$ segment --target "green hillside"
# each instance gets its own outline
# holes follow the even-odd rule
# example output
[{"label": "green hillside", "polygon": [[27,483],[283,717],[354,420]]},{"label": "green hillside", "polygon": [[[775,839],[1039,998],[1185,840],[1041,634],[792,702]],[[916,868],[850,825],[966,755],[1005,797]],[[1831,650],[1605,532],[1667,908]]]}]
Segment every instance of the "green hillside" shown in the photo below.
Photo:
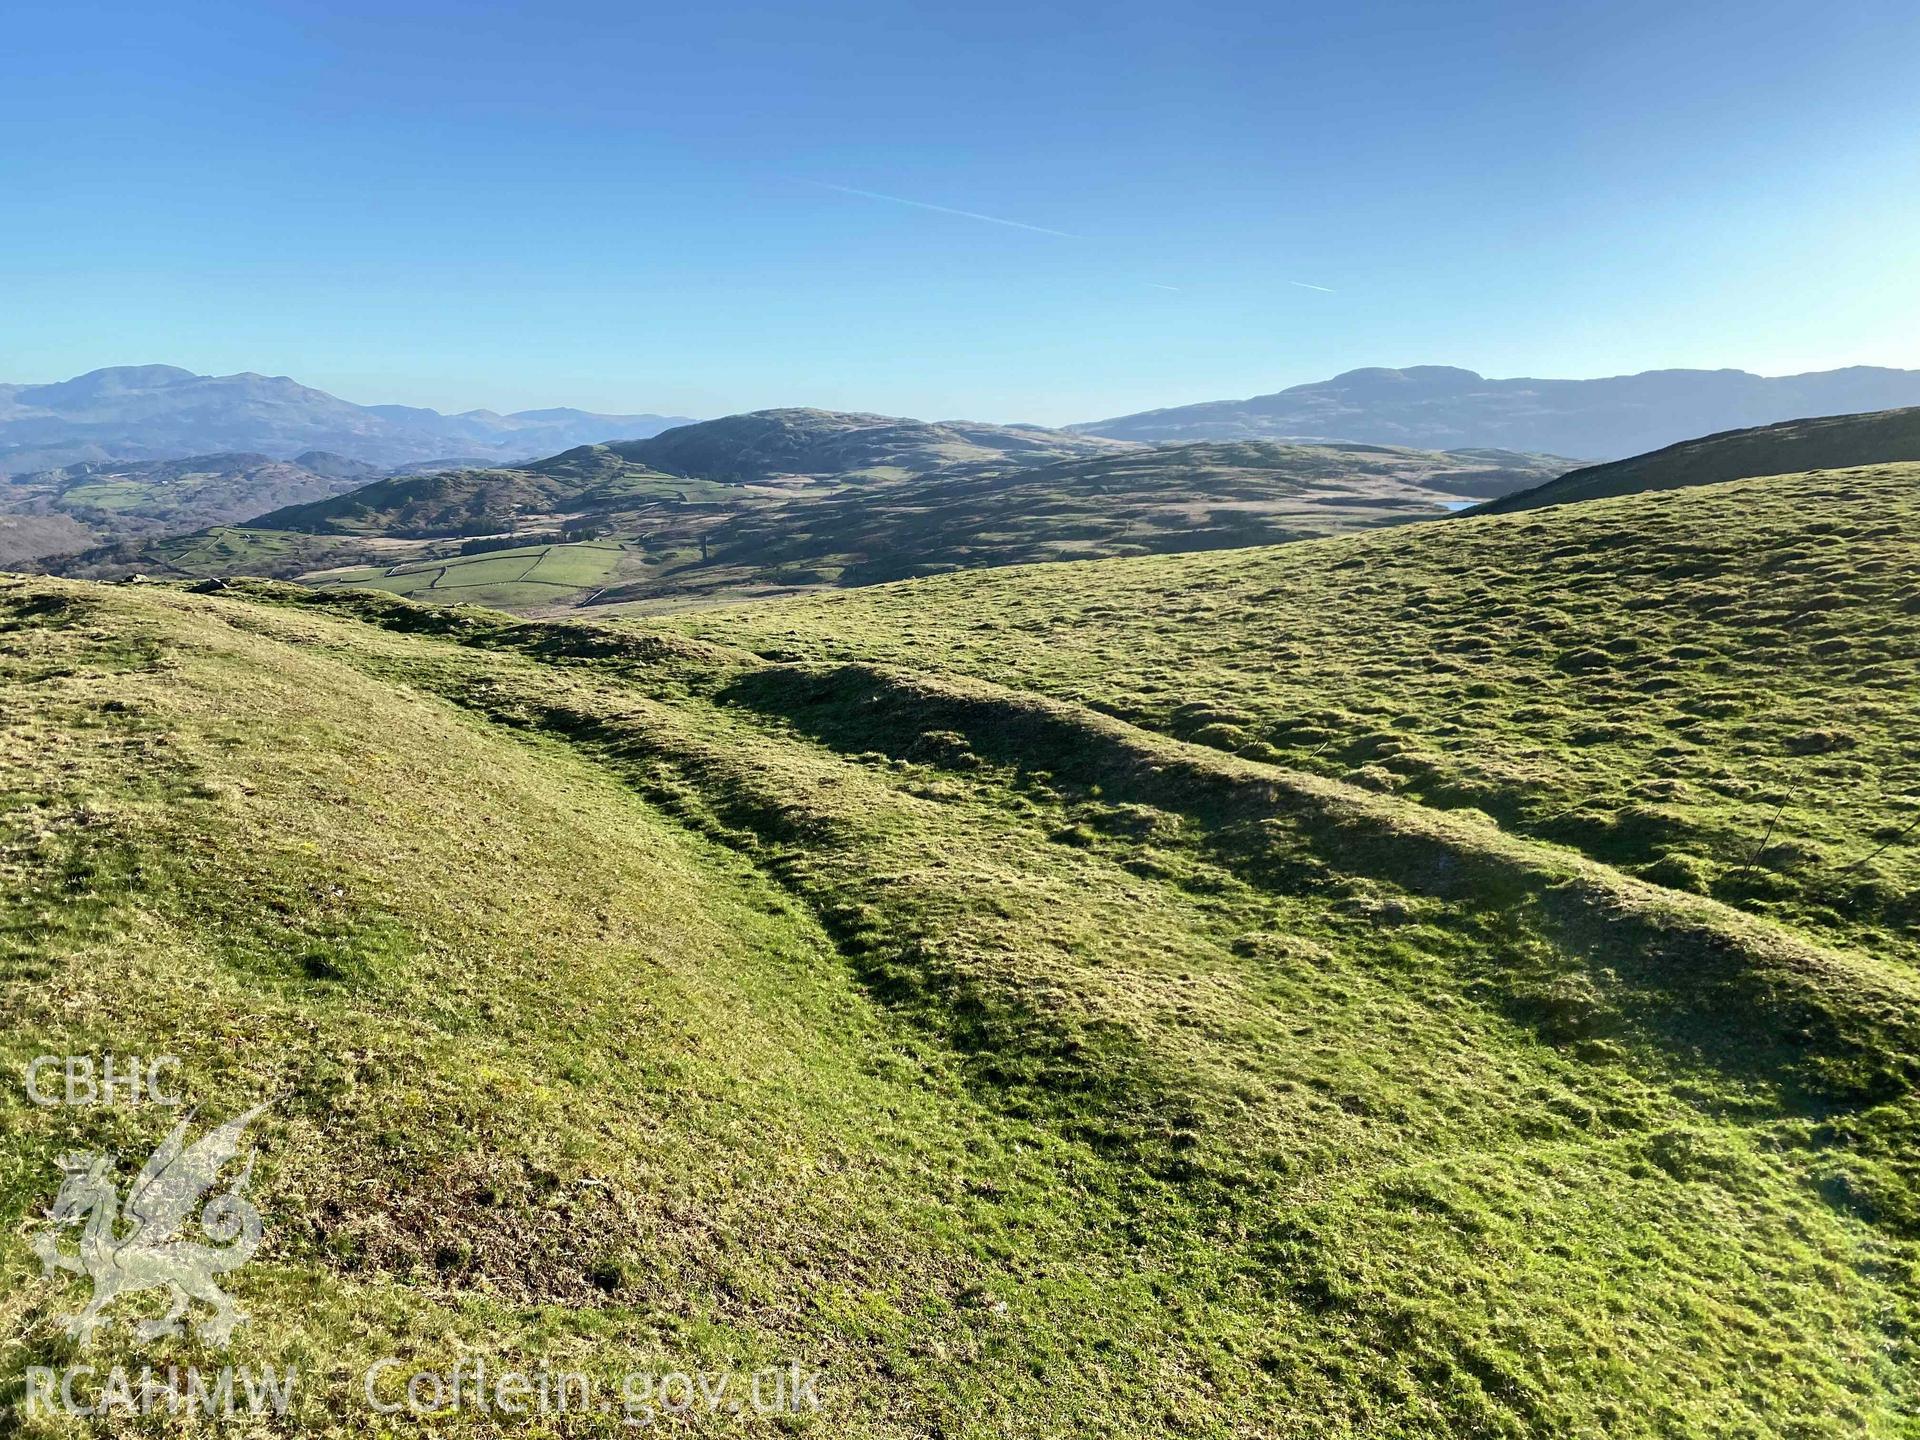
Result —
[{"label": "green hillside", "polygon": [[1920,407],[1916,407],[1865,414],[1836,415],[1713,434],[1615,462],[1574,470],[1531,489],[1495,498],[1471,513],[1504,513],[1613,496],[1717,483],[1742,478],[1920,460]]},{"label": "green hillside", "polygon": [[[302,1366],[302,1431],[366,1434],[356,1378],[373,1356],[587,1370],[817,1368],[823,1412],[761,1427],[824,1435],[1907,1436],[1920,1403],[1920,954],[1915,924],[1919,615],[1913,466],[1754,482],[1259,549],[981,572],[651,622],[553,623],[371,594],[245,582],[212,593],[31,578],[0,584],[0,716],[5,725],[0,1043],[11,1068],[45,1052],[180,1053],[183,1085],[211,1117],[269,1098],[252,1183],[271,1242],[230,1284],[251,1314],[231,1358]],[[84,1143],[145,1155],[171,1115],[41,1109],[0,1090],[0,1377],[75,1354],[50,1324],[81,1291],[43,1276],[24,1238],[61,1153]],[[613,1411],[564,1416],[556,1434],[627,1434]],[[706,1434],[755,1428],[723,1414],[662,1422]],[[496,1433],[473,1416],[433,1422],[436,1433]],[[134,1354],[116,1327],[90,1364]]]}]

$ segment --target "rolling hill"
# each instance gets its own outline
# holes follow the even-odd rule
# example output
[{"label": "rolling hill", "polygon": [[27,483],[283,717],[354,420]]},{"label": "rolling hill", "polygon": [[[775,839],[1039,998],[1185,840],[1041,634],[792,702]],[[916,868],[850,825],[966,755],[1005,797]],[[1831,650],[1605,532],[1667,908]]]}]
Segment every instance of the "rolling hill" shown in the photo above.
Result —
[{"label": "rolling hill", "polygon": [[1076,432],[1151,443],[1205,440],[1343,440],[1439,449],[1485,446],[1603,459],[1637,454],[1705,433],[1811,416],[1857,412],[1920,404],[1920,372],[1864,367],[1771,378],[1735,371],[1668,370],[1592,380],[1492,379],[1453,366],[1418,366],[1405,369],[1366,368],[1250,399],[1182,406],[1068,427]]},{"label": "rolling hill", "polygon": [[1610,464],[1577,469],[1537,486],[1494,498],[1471,513],[1503,513],[1619,495],[1699,485],[1765,475],[1920,460],[1920,407],[1857,415],[1837,415],[1711,435]]},{"label": "rolling hill", "polygon": [[58,468],[71,464],[170,458],[226,452],[257,452],[284,459],[309,450],[329,451],[383,467],[457,455],[482,455],[496,463],[547,453],[574,445],[649,435],[680,421],[659,415],[598,415],[571,409],[536,410],[503,415],[481,409],[448,416],[430,409],[393,405],[359,406],[285,377],[250,373],[210,377],[167,365],[110,367],[52,384],[0,384],[0,475]]},{"label": "rolling hill", "polygon": [[[0,587],[0,726],[10,774],[0,820],[0,1037],[11,1063],[40,1052],[179,1053],[181,1086],[213,1117],[269,1098],[251,1184],[272,1244],[229,1282],[251,1315],[232,1358],[303,1365],[302,1432],[364,1429],[353,1381],[373,1359],[582,1369],[609,1395],[632,1369],[817,1369],[823,1434],[1895,1436],[1911,1428],[1920,1363],[1920,842],[1920,611],[1913,603],[1920,465],[1713,485],[1264,548],[988,570],[641,622],[548,621],[255,581],[205,589],[22,578]],[[80,1120],[0,1089],[0,1261],[5,1374],[71,1353],[50,1325],[78,1293],[21,1242]],[[173,1117],[131,1107],[109,1116],[120,1152],[146,1154]],[[89,1361],[129,1363],[136,1347],[116,1327]],[[492,1433],[471,1411],[434,1421],[443,1434]],[[560,1428],[617,1434],[616,1410]]]},{"label": "rolling hill", "polygon": [[798,475],[859,479],[901,478],[966,462],[1042,463],[1054,459],[1111,453],[1125,448],[1122,443],[1035,427],[1008,427],[956,421],[935,423],[897,417],[791,408],[760,411],[677,427],[645,440],[611,447],[622,456],[669,473],[735,483]]},{"label": "rolling hill", "polygon": [[591,447],[512,469],[461,470],[392,477],[319,502],[293,505],[257,515],[253,523],[260,528],[306,533],[411,539],[494,534],[525,520],[591,514],[662,498],[680,499],[712,488],[623,460],[606,447]]},{"label": "rolling hill", "polygon": [[[129,573],[199,576],[260,575],[325,586],[370,586],[425,598],[542,611],[586,603],[671,608],[989,565],[1270,543],[1443,514],[1476,498],[1530,485],[1564,468],[1555,458],[1480,451],[1446,455],[1378,447],[1189,446],[1160,449],[1050,440],[1045,432],[953,427],[796,411],[706,424],[633,445],[586,447],[517,469],[392,478],[343,495],[154,545],[97,549],[53,563],[63,574],[110,579]],[[940,468],[903,473],[909,463]]]}]

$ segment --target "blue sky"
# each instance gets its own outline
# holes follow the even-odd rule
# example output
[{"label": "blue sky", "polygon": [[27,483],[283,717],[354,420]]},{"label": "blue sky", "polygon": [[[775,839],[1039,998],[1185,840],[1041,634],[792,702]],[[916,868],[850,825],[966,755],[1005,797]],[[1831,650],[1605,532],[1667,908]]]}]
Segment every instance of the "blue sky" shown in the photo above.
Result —
[{"label": "blue sky", "polygon": [[1855,363],[1920,366],[1920,7],[1902,3],[1053,4],[496,4],[429,0],[77,3],[11,12],[0,65],[0,380],[48,380],[115,362],[285,373],[356,400],[507,409],[558,404],[703,415],[789,402],[945,417],[1061,422],[1278,388],[1366,364],[1458,363],[1490,374],[1593,375],[1686,364],[1782,372]]}]

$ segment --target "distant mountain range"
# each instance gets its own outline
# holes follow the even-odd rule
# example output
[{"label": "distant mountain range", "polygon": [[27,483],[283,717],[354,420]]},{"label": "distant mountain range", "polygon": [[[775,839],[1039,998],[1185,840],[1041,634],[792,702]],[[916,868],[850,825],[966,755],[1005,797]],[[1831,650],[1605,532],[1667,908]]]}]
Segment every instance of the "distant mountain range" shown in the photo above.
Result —
[{"label": "distant mountain range", "polygon": [[250,373],[210,377],[164,364],[105,368],[55,384],[0,384],[0,475],[43,471],[80,463],[159,459],[248,451],[282,460],[314,449],[385,467],[457,456],[490,464],[524,459],[584,444],[643,437],[685,422],[685,418],[649,414],[607,415],[562,408],[501,414],[481,409],[447,416],[430,409],[397,405],[360,406],[284,377]]},{"label": "distant mountain range", "polygon": [[[768,474],[843,473],[856,467],[907,473],[997,456],[1036,462],[1098,452],[1116,442],[1155,444],[1241,441],[1376,444],[1442,451],[1494,449],[1603,461],[1645,452],[1704,434],[1811,417],[1920,405],[1920,371],[1862,367],[1769,379],[1736,370],[1670,370],[1594,380],[1490,379],[1458,367],[1367,368],[1269,395],[1156,410],[1052,430],[1034,426],[898,420],[883,416],[789,409],[725,417],[714,431],[680,417],[545,409],[504,414],[479,409],[452,415],[401,405],[357,405],[279,375],[205,376],[167,365],[104,368],[53,385],[0,384],[0,476],[52,471],[72,466],[240,453],[284,461],[313,450],[332,453],[394,473],[513,465],[589,444],[663,441],[627,456],[666,471],[732,481]],[[796,426],[782,417],[816,417]]]},{"label": "distant mountain range", "polygon": [[1701,434],[1803,418],[1920,405],[1920,371],[1859,367],[1769,379],[1736,370],[1666,370],[1592,380],[1490,379],[1464,368],[1420,366],[1403,369],[1366,368],[1268,395],[1156,410],[1067,427],[1078,433],[1152,443],[1253,439],[1363,442],[1445,450],[1484,446],[1606,460],[1656,449]]}]

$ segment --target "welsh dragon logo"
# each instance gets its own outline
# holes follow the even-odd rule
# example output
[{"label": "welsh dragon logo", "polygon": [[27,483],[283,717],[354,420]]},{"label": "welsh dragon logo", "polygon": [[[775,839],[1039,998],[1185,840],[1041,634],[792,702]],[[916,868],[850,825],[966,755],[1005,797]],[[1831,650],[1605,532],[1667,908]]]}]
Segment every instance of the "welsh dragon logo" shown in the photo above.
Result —
[{"label": "welsh dragon logo", "polygon": [[[181,1234],[195,1207],[238,1153],[241,1132],[264,1108],[264,1103],[223,1124],[189,1146],[185,1140],[191,1115],[177,1123],[132,1183],[122,1214],[113,1155],[86,1152],[60,1158],[66,1178],[33,1245],[48,1277],[63,1269],[90,1277],[94,1288],[89,1304],[64,1322],[69,1335],[85,1345],[110,1306],[121,1297],[164,1287],[172,1298],[167,1314],[133,1326],[142,1341],[182,1334],[189,1306],[196,1300],[213,1307],[214,1314],[198,1323],[195,1332],[210,1343],[226,1344],[235,1326],[248,1318],[214,1280],[247,1262],[262,1240],[261,1218],[244,1193],[251,1176],[252,1159],[233,1185],[201,1207],[197,1223],[210,1243]],[[71,1226],[81,1227],[77,1255],[60,1250],[62,1233]]]}]

